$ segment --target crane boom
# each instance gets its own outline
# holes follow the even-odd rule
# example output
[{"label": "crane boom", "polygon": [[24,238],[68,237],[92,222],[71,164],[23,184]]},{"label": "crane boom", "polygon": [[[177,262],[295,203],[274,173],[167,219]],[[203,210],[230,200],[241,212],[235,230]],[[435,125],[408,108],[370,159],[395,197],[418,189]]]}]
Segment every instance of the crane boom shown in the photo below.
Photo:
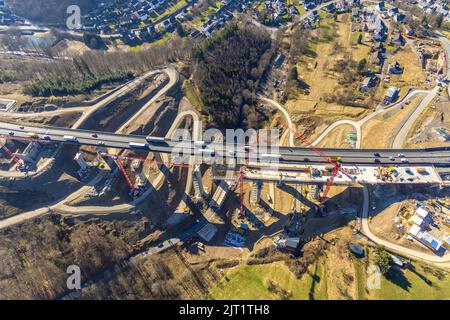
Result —
[{"label": "crane boom", "polygon": [[134,184],[132,183],[130,178],[124,167],[119,159],[114,159],[115,162],[119,169],[122,173],[130,189],[133,191],[135,188]]},{"label": "crane boom", "polygon": [[339,170],[339,166],[335,166],[331,174],[330,178],[327,183],[326,188],[320,200],[320,207],[324,207],[323,206],[326,200],[326,198],[330,190],[336,176]]},{"label": "crane boom", "polygon": [[354,179],[348,174],[343,170],[338,158],[334,157],[330,157],[326,155],[323,151],[316,147],[312,144],[300,134],[290,127],[279,117],[278,119],[281,123],[284,128],[292,133],[299,139],[307,146],[313,150],[320,156],[328,161],[332,166],[333,164],[333,169],[329,180],[328,180],[326,188],[320,200],[320,207],[322,208],[336,176],[339,171],[348,177],[353,181]]}]

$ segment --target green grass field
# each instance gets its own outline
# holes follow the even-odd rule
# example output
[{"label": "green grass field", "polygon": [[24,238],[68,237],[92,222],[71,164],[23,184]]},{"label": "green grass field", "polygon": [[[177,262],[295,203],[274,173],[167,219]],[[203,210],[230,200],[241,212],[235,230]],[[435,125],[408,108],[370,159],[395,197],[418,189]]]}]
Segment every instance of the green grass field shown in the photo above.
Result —
[{"label": "green grass field", "polygon": [[274,263],[261,265],[241,265],[228,271],[227,276],[211,289],[207,297],[210,299],[235,299],[239,300],[246,299],[280,299],[279,295],[268,290],[267,285],[268,279],[274,282],[281,288],[288,291],[291,294],[290,299],[301,300],[309,300],[310,296],[317,300],[326,298],[326,287],[323,274],[323,268],[320,263],[316,265],[311,266],[309,274],[305,274],[300,280],[296,279],[294,275],[283,262],[278,262]]},{"label": "green grass field", "polygon": [[[268,284],[269,280],[276,283],[278,287],[289,292],[289,299],[298,300],[306,300],[311,299],[320,300],[327,299],[327,277],[327,269],[334,265],[329,260],[326,266],[323,260],[310,266],[309,270],[299,281],[283,262],[279,262],[262,265],[241,265],[229,270],[221,281],[211,288],[206,298],[211,299],[235,299],[239,300],[246,299],[252,300],[271,299],[283,299],[279,293],[268,291]],[[417,264],[414,271],[408,269],[402,270],[394,269],[386,276],[382,277],[380,289],[366,290],[366,283],[367,277],[366,272],[365,259],[353,259],[355,269],[356,293],[354,299],[363,300],[427,300],[434,299],[439,300],[450,299],[450,276],[444,272],[422,266]]]},{"label": "green grass field", "polygon": [[415,272],[408,270],[399,271],[395,270],[391,271],[387,277],[383,277],[381,283],[381,288],[378,290],[371,290],[368,297],[370,299],[397,300],[395,299],[406,300],[439,300],[450,299],[450,275],[447,275],[440,279],[431,273],[426,271],[420,266],[416,266]]},{"label": "green grass field", "polygon": [[189,101],[196,109],[201,110],[204,108],[203,104],[200,98],[195,91],[195,90],[189,80],[185,80],[182,87],[183,91],[184,94]]}]

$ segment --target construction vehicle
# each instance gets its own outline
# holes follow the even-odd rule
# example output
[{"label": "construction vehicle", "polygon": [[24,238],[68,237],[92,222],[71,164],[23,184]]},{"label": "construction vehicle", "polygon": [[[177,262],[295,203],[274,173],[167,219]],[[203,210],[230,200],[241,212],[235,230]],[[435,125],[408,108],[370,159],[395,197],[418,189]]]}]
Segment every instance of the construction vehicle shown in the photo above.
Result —
[{"label": "construction vehicle", "polygon": [[38,134],[34,133],[30,133],[32,132],[28,133],[27,132],[27,136],[30,138],[39,138]]},{"label": "construction vehicle", "polygon": [[422,174],[426,174],[429,172],[427,170],[422,168],[418,168],[417,171],[418,173],[424,175]]}]

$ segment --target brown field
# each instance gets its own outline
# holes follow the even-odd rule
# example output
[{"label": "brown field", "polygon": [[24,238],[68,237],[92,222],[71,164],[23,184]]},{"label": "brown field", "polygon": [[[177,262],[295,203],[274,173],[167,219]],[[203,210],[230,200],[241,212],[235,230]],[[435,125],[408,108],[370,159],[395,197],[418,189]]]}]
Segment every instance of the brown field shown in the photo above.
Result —
[{"label": "brown field", "polygon": [[448,107],[449,100],[447,95],[444,93],[429,105],[420,116],[411,129],[406,140],[406,148],[420,148],[439,147],[450,146],[449,142],[441,141],[435,131],[436,128],[450,128],[450,110]]},{"label": "brown field", "polygon": [[351,146],[347,139],[348,138],[348,134],[352,132],[355,132],[355,128],[351,125],[345,124],[347,125],[341,125],[336,128],[329,133],[318,145],[318,147],[341,148],[351,148]]},{"label": "brown field", "polygon": [[380,114],[362,126],[362,148],[385,148],[389,147],[399,126],[415,105],[420,102],[423,95],[420,95],[411,101],[410,105],[402,110],[401,109],[397,109]]},{"label": "brown field", "polygon": [[[301,57],[297,65],[299,78],[309,86],[309,93],[299,94],[294,98],[287,101],[286,108],[293,117],[294,122],[298,125],[297,129],[312,139],[316,136],[332,122],[341,119],[355,118],[360,118],[369,111],[366,108],[346,106],[333,103],[328,103],[324,101],[324,97],[328,94],[335,93],[338,89],[342,87],[339,82],[341,75],[331,70],[337,61],[346,57],[349,53],[355,61],[367,55],[371,47],[365,43],[359,45],[355,45],[355,37],[356,33],[352,33],[352,23],[349,18],[349,15],[340,15],[335,23],[332,18],[325,18],[321,23],[321,27],[313,31],[319,40],[310,42],[311,53]],[[337,51],[335,47],[341,47]]]}]

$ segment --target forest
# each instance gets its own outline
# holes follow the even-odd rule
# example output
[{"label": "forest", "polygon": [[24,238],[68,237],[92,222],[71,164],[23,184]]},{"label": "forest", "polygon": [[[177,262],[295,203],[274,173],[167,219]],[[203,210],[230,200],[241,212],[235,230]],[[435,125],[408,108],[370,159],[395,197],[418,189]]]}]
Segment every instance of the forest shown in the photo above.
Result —
[{"label": "forest", "polygon": [[[163,45],[155,45],[137,52],[91,50],[73,57],[59,57],[57,52],[52,52],[52,48],[42,53],[53,55],[54,59],[22,59],[10,58],[0,59],[0,82],[20,82],[23,86],[23,93],[34,96],[68,95],[88,92],[98,88],[103,84],[107,84],[115,82],[122,82],[130,78],[134,75],[139,75],[155,68],[164,66],[171,62],[190,59],[191,55],[192,44],[186,39],[172,39],[170,47]],[[5,47],[1,44],[7,36],[0,38],[0,47]]]},{"label": "forest", "polygon": [[205,108],[204,112],[209,116],[212,124],[222,128],[248,127],[257,124],[259,116],[255,107],[256,95],[260,80],[270,62],[273,55],[272,41],[268,33],[258,28],[252,24],[243,22],[239,24],[231,24],[215,35],[193,47],[193,80]]},{"label": "forest", "polygon": [[88,75],[83,75],[78,77],[60,76],[52,78],[47,78],[40,80],[34,82],[24,88],[23,92],[28,95],[41,97],[73,95],[92,92],[94,90],[101,88],[102,85],[115,83],[116,82],[121,82],[133,78],[133,74],[130,72],[118,72],[96,76]]}]

